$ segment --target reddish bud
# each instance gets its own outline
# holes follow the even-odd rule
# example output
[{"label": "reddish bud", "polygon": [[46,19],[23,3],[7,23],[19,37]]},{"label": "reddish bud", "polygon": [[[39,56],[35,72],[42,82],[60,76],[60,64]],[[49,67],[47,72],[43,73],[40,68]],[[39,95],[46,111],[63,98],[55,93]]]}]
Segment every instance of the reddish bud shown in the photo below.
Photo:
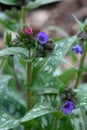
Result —
[{"label": "reddish bud", "polygon": [[25,34],[28,35],[32,34],[33,32],[32,33],[32,28],[26,27],[24,29]]}]

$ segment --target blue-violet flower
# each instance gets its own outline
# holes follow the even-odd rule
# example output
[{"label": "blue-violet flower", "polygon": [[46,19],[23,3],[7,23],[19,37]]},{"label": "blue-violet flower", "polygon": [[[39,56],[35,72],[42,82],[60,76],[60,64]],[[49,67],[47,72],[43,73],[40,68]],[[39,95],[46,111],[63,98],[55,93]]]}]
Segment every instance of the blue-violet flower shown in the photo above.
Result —
[{"label": "blue-violet flower", "polygon": [[48,39],[48,35],[44,32],[40,32],[37,36],[37,40],[42,44],[43,44],[47,43]]},{"label": "blue-violet flower", "polygon": [[75,45],[73,48],[72,46],[72,51],[74,51],[77,55],[78,53],[82,54],[83,50],[82,49],[82,45],[80,44]]},{"label": "blue-violet flower", "polygon": [[62,111],[68,115],[71,113],[74,108],[74,103],[71,101],[67,101],[63,104],[62,109]]}]

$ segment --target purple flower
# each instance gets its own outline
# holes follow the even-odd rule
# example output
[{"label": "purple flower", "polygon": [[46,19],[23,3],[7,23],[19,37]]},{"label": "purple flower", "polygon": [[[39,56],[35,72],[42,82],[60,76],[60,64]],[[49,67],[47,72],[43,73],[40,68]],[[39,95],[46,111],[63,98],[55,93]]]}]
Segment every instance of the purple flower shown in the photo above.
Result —
[{"label": "purple flower", "polygon": [[72,46],[72,51],[74,51],[77,55],[78,53],[82,54],[83,50],[82,49],[82,45],[80,44],[75,45],[73,48]]},{"label": "purple flower", "polygon": [[63,104],[62,109],[62,111],[68,115],[71,113],[74,108],[74,103],[71,101],[67,101]]},{"label": "purple flower", "polygon": [[37,35],[37,39],[41,44],[45,44],[48,40],[48,36],[45,32],[41,32]]}]

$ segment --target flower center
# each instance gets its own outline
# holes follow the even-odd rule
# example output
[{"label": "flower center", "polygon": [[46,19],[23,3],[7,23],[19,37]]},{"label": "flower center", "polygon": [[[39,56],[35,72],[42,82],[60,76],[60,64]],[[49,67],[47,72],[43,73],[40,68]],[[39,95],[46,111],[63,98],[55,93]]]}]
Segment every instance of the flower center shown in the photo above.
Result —
[{"label": "flower center", "polygon": [[68,103],[64,105],[65,108],[69,108],[69,103]]},{"label": "flower center", "polygon": [[40,36],[40,40],[43,41],[44,41],[44,37]]}]

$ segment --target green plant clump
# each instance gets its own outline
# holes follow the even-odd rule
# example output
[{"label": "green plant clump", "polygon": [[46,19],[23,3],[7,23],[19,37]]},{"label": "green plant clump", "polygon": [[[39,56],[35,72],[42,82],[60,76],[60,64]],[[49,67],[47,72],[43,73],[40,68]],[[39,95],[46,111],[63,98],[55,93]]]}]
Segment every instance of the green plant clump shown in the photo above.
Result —
[{"label": "green plant clump", "polygon": [[[25,0],[19,1],[21,0],[0,0],[0,4],[1,3],[5,5],[16,6],[10,11],[0,12],[0,23],[4,29],[4,40],[5,46],[0,52],[0,58],[1,56],[0,63],[0,130],[87,130],[86,115],[87,117],[87,84],[80,83],[83,72],[87,71],[86,55],[87,51],[87,18],[84,23],[80,22],[74,15],[74,17],[79,27],[78,33],[74,36],[70,36],[65,31],[64,33],[62,29],[58,28],[65,37],[61,39],[59,38],[51,38],[47,33],[42,31],[38,32],[35,37],[32,27],[26,24],[26,18],[28,10],[31,10],[40,6],[54,2],[58,2],[60,0]],[[75,62],[74,59],[77,59],[77,55],[79,55],[80,59],[78,67],[74,66],[70,61],[67,61],[65,57],[67,53],[70,56],[73,62]],[[67,64],[68,69],[62,70],[60,64]],[[74,84],[72,84],[74,80]]]}]

